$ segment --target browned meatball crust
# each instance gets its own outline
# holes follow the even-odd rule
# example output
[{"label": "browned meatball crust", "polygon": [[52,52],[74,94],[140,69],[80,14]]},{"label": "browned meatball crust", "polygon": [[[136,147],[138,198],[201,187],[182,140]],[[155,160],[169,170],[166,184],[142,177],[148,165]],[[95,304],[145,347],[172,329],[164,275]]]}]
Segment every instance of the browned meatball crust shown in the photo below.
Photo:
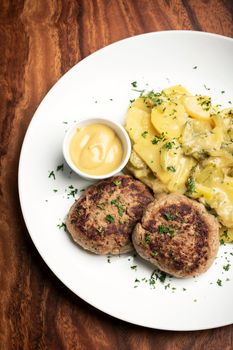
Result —
[{"label": "browned meatball crust", "polygon": [[142,222],[137,224],[132,235],[132,239],[136,250],[141,257],[149,261],[163,271],[177,277],[184,277],[195,276],[206,271],[211,265],[217,253],[219,246],[219,225],[217,221],[213,216],[209,214],[203,205],[182,195],[174,194],[168,195],[161,195],[151,203],[147,207],[142,218]]},{"label": "browned meatball crust", "polygon": [[141,218],[144,209],[154,198],[147,187],[142,183],[129,176],[121,175],[109,178],[88,187],[83,196],[74,203],[69,212],[66,222],[67,228],[71,235],[74,241],[85,249],[98,254],[116,254],[130,252],[133,248],[131,241],[131,234],[136,224]]}]

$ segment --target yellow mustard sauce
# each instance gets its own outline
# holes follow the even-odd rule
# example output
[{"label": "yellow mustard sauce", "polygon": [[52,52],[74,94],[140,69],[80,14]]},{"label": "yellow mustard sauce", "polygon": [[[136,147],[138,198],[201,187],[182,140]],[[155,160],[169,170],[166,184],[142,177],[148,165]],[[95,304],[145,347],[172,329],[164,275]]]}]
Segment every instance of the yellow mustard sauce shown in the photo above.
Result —
[{"label": "yellow mustard sauce", "polygon": [[105,175],[115,170],[120,165],[123,155],[123,149],[121,141],[114,131],[114,130],[107,126],[102,124],[91,124],[77,129],[71,141],[69,150],[71,158],[76,167],[83,172],[90,175]]}]

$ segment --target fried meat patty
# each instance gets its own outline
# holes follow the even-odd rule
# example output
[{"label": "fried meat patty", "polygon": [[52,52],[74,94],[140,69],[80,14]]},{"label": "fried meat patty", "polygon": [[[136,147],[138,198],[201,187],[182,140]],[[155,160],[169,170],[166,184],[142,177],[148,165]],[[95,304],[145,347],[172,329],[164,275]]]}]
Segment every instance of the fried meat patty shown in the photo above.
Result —
[{"label": "fried meat patty", "polygon": [[182,195],[174,194],[168,195],[161,195],[151,203],[147,207],[143,215],[141,222],[137,224],[132,235],[132,239],[135,249],[141,257],[149,261],[163,271],[177,277],[186,277],[195,276],[206,271],[211,265],[217,253],[219,246],[219,225],[215,217],[209,214],[203,205]]},{"label": "fried meat patty", "polygon": [[136,224],[141,218],[144,209],[154,198],[147,187],[142,183],[129,176],[118,175],[114,177],[108,178],[88,187],[83,196],[74,203],[69,212],[66,222],[67,228],[71,235],[74,241],[85,249],[98,254],[116,254],[128,252],[132,250],[131,235]]}]

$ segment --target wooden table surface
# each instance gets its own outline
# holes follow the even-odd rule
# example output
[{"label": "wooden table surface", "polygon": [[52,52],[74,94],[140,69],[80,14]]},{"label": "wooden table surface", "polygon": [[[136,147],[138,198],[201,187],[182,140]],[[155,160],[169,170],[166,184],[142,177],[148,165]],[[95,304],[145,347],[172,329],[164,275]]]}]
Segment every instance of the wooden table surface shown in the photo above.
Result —
[{"label": "wooden table surface", "polygon": [[17,185],[17,170],[20,151],[26,130],[38,105],[48,91],[58,79],[76,63],[96,50],[120,39],[147,32],[174,29],[196,30],[216,33],[233,37],[233,1],[226,0],[75,0],[0,0],[0,172],[0,350],[42,349],[128,350],[165,349],[170,350],[233,349],[233,326],[211,330],[192,332],[173,332],[154,330],[132,325],[113,318],[95,309],[70,292],[52,273],[40,257],[30,238],[24,223],[20,208]]}]

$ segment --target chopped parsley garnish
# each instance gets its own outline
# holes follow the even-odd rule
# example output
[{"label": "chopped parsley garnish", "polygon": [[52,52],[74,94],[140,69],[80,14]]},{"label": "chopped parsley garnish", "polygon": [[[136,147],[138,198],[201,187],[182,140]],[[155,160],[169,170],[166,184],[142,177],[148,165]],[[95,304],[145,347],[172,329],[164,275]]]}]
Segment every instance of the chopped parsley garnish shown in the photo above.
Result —
[{"label": "chopped parsley garnish", "polygon": [[154,136],[155,137],[151,140],[152,144],[156,144],[161,141],[164,141],[165,139],[164,133],[160,134],[162,135]]},{"label": "chopped parsley garnish", "polygon": [[224,94],[225,92],[226,91],[222,90],[221,93]]},{"label": "chopped parsley garnish", "polygon": [[67,195],[68,197],[73,196],[71,197],[76,197],[74,196],[78,193],[78,189],[76,187],[75,189],[73,185],[70,185],[69,187],[70,191]]},{"label": "chopped parsley garnish", "polygon": [[51,171],[48,176],[49,178],[53,177],[54,181],[56,179],[54,171]]},{"label": "chopped parsley garnish", "polygon": [[56,169],[56,171],[61,171],[59,170],[63,171],[64,169],[64,164],[60,164],[62,165],[58,165]]},{"label": "chopped parsley garnish", "polygon": [[154,250],[151,252],[151,256],[154,257],[158,255],[158,252]]},{"label": "chopped parsley garnish", "polygon": [[193,69],[197,69],[197,66],[194,66]]},{"label": "chopped parsley garnish", "polygon": [[144,131],[141,135],[143,138],[147,138],[146,137],[148,133],[148,131]]},{"label": "chopped parsley garnish", "polygon": [[170,148],[171,150],[174,144],[174,142],[168,142],[164,144],[163,148],[169,150]]},{"label": "chopped parsley garnish", "polygon": [[224,264],[223,268],[225,271],[229,271],[231,265],[229,264],[225,265]]},{"label": "chopped parsley garnish", "polygon": [[176,172],[176,168],[173,166],[169,166],[168,165],[167,170],[172,172]]},{"label": "chopped parsley garnish", "polygon": [[210,97],[202,96],[198,96],[197,99],[198,102],[201,106],[204,111],[209,111],[209,110],[211,107],[211,99]]},{"label": "chopped parsley garnish", "polygon": [[159,225],[158,228],[158,232],[161,233],[167,233],[171,235],[173,238],[175,234],[174,230],[173,230],[169,227],[161,225]]},{"label": "chopped parsley garnish", "polygon": [[130,84],[135,88],[137,87],[137,82],[135,81]]},{"label": "chopped parsley garnish", "polygon": [[125,207],[120,202],[118,199],[115,199],[111,201],[111,204],[117,207],[119,216],[120,216],[122,217],[125,211]]},{"label": "chopped parsley garnish", "polygon": [[191,194],[194,192],[195,192],[195,182],[193,178],[191,177],[189,178],[188,179],[186,184],[187,192]]},{"label": "chopped parsley garnish", "polygon": [[67,232],[67,228],[65,223],[63,221],[62,223],[57,225],[57,226],[59,229],[63,228],[65,232],[66,230]]},{"label": "chopped parsley garnish", "polygon": [[164,218],[168,221],[174,220],[174,216],[170,213],[169,212],[165,212],[163,215]]},{"label": "chopped parsley garnish", "polygon": [[97,203],[97,208],[101,209],[99,210],[104,210],[105,208],[105,203],[99,203],[98,205]]},{"label": "chopped parsley garnish", "polygon": [[113,223],[115,220],[113,216],[109,214],[105,216],[105,220],[109,223]]},{"label": "chopped parsley garnish", "polygon": [[116,186],[120,186],[121,185],[121,181],[120,180],[117,180],[113,181],[113,184]]},{"label": "chopped parsley garnish", "polygon": [[159,275],[158,273],[158,278],[162,284],[163,283],[164,283],[166,279],[167,276],[165,272],[161,271]]},{"label": "chopped parsley garnish", "polygon": [[136,270],[137,269],[137,265],[134,265],[130,267],[131,269]]},{"label": "chopped parsley garnish", "polygon": [[217,282],[218,286],[222,286],[222,280],[218,279]]},{"label": "chopped parsley garnish", "polygon": [[166,279],[167,276],[165,272],[160,271],[156,269],[156,270],[153,271],[151,275],[149,280],[149,284],[153,286],[154,288],[156,281],[157,280],[158,280],[162,283],[164,283]]},{"label": "chopped parsley garnish", "polygon": [[144,98],[149,100],[148,102],[153,104],[153,106],[157,106],[162,104],[163,103],[163,99],[159,98],[161,97],[161,93],[155,93],[154,91],[150,91],[146,96],[143,97],[146,97]]},{"label": "chopped parsley garnish", "polygon": [[151,237],[149,233],[146,233],[145,236],[144,241],[145,239],[145,243],[149,244],[151,241]]},{"label": "chopped parsley garnish", "polygon": [[225,229],[223,232],[223,236],[226,238],[228,238],[228,229]]},{"label": "chopped parsley garnish", "polygon": [[208,88],[204,83],[204,87],[206,90],[210,90],[210,88]]}]

